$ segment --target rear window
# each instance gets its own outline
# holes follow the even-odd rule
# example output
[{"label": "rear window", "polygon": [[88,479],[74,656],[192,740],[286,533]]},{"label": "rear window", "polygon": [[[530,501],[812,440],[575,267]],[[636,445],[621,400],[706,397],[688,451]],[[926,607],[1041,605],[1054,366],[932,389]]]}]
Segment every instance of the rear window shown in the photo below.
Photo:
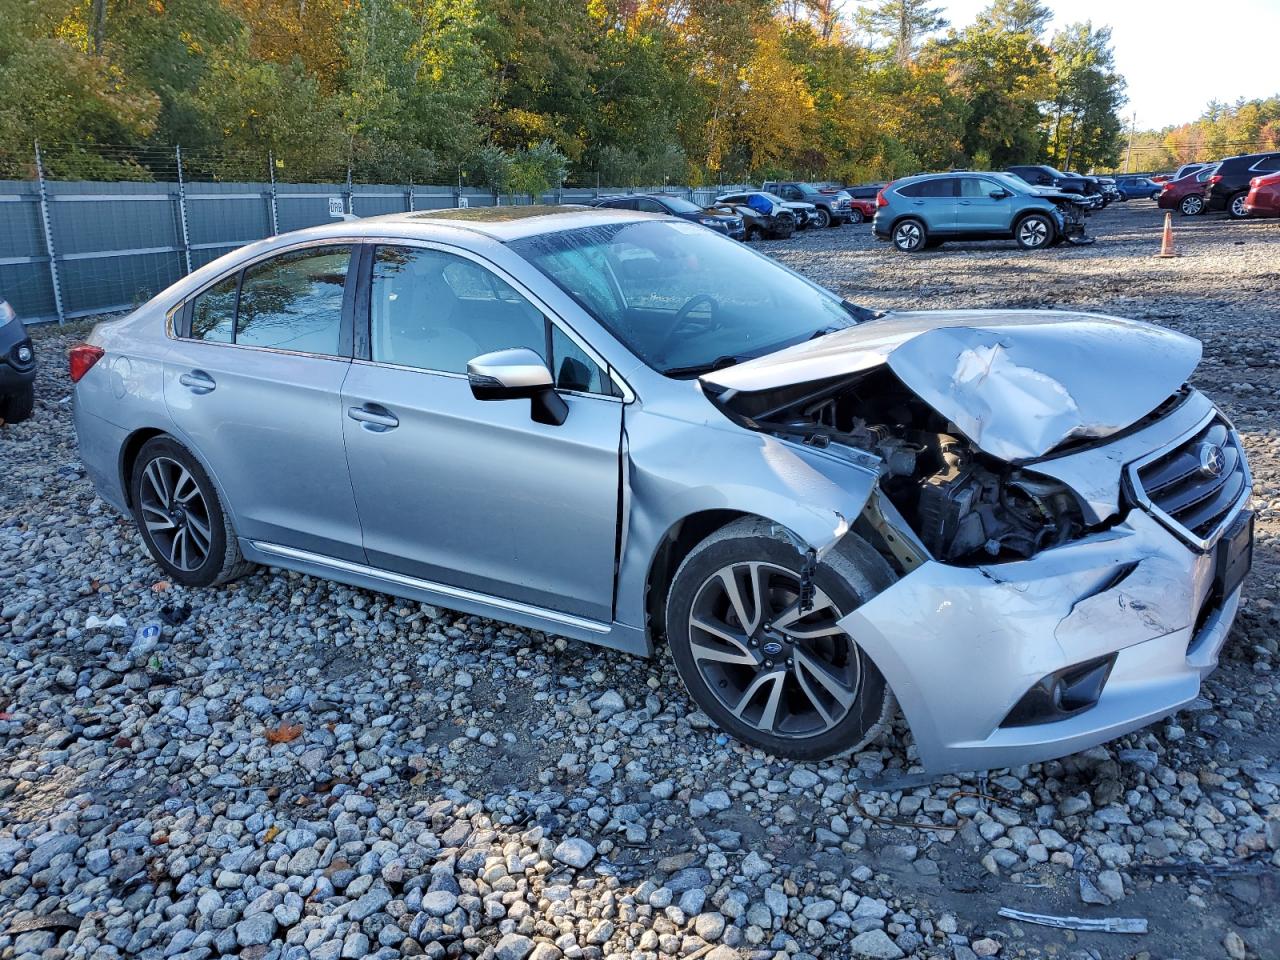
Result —
[{"label": "rear window", "polygon": [[1280,171],[1280,154],[1274,154],[1258,161],[1251,169],[1257,171]]}]

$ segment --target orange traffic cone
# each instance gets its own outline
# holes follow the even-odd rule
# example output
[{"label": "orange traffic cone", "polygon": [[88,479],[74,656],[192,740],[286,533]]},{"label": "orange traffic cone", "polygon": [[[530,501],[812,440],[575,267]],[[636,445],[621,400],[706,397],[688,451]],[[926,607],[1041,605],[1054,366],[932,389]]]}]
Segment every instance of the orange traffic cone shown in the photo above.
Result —
[{"label": "orange traffic cone", "polygon": [[1172,258],[1180,256],[1174,249],[1173,233],[1172,228],[1172,213],[1167,211],[1164,226],[1161,247],[1160,251],[1157,255],[1158,258]]}]

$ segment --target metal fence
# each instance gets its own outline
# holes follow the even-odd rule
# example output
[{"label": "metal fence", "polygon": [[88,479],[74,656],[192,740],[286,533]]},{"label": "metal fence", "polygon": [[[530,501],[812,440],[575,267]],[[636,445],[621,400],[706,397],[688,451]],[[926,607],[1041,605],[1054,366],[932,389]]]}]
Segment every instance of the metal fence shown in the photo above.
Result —
[{"label": "metal fence", "polygon": [[[532,197],[496,196],[482,189],[449,186],[331,183],[325,184],[243,183],[69,182],[40,179],[32,181],[0,181],[0,294],[27,323],[57,321],[133,308],[194,269],[242,245],[272,235],[330,221],[346,213],[369,216],[386,213],[532,202]],[[598,187],[558,189],[539,198],[543,203],[583,203],[600,196],[646,192],[635,188]],[[661,190],[706,206],[730,186],[700,188],[666,187]]]}]

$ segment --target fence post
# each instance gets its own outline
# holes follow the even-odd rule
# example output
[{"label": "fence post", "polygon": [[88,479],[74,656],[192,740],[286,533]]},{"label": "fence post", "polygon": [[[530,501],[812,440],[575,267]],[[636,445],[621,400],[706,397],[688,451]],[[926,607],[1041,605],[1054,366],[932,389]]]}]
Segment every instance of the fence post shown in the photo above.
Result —
[{"label": "fence post", "polygon": [[65,323],[65,314],[56,259],[50,215],[47,187],[43,171],[41,152],[37,140],[34,144],[36,168],[38,180],[38,191],[43,229],[49,261],[49,268],[59,325]]},{"label": "fence post", "polygon": [[414,184],[412,176],[409,179],[407,195],[407,209],[410,213],[415,212]]},{"label": "fence post", "polygon": [[346,187],[347,213],[354,216],[354,197],[352,185],[352,171],[349,163],[347,170]]},{"label": "fence post", "polygon": [[175,149],[177,169],[179,209],[181,232],[186,273],[190,275],[192,271],[187,208],[186,201],[181,151],[180,145],[176,145]]},{"label": "fence post", "polygon": [[269,205],[271,221],[272,236],[278,235],[279,231],[278,221],[277,198],[277,188],[274,173],[275,166],[273,152],[269,151],[268,159],[269,163],[269,180],[270,186]]}]

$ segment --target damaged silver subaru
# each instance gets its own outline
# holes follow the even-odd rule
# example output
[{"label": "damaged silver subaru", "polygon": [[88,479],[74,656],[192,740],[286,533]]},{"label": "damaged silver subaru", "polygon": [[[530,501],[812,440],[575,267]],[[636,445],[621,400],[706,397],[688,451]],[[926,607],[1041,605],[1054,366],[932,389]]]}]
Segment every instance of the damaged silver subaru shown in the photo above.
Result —
[{"label": "damaged silver subaru", "polygon": [[1149,324],[1058,310],[869,313],[715,231],[677,219],[617,211],[532,207],[402,214],[326,225],[259,241],[200,268],[124,319],[102,324],[70,355],[81,458],[101,497],[136,520],[144,544],[169,579],[192,586],[220,585],[256,564],[281,567],[646,655],[665,644],[695,704],[738,739],[781,757],[817,760],[864,747],[901,708],[921,764],[932,771],[978,769],[1058,757],[1144,726],[1192,701],[1228,636],[1252,553],[1251,478],[1238,433],[1211,401],[1186,383],[1200,359],[1199,342]]}]

